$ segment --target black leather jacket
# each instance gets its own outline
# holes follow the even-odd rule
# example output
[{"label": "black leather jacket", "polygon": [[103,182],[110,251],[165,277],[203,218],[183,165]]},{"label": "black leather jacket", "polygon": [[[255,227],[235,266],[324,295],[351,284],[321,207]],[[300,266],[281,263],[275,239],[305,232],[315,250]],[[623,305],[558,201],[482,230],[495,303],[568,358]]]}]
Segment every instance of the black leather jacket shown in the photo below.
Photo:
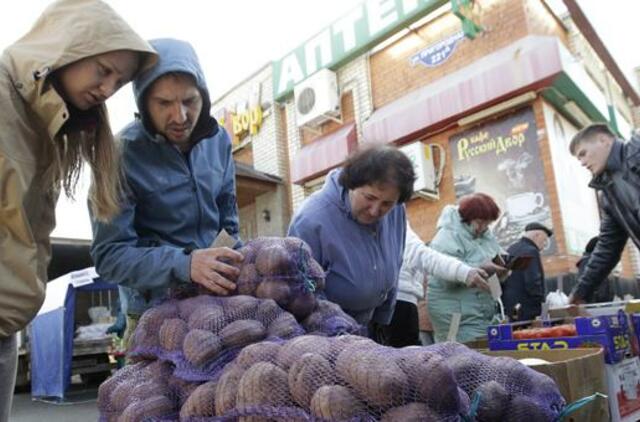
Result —
[{"label": "black leather jacket", "polygon": [[599,240],[590,258],[585,271],[580,276],[578,282],[573,292],[574,296],[583,299],[589,297],[617,264],[626,243],[629,238],[640,248],[640,138],[634,136],[627,144],[619,140],[615,141],[608,159],[606,170],[600,175],[592,179],[589,186],[598,191],[602,209]]}]

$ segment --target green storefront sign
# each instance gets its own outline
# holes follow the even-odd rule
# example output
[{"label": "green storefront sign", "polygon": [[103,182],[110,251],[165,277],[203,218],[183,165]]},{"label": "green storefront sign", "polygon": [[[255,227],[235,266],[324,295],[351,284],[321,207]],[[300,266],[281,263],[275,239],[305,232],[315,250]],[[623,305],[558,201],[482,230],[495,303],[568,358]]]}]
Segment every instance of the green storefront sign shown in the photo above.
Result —
[{"label": "green storefront sign", "polygon": [[335,68],[372,47],[394,33],[416,21],[441,6],[447,3],[447,0],[367,0],[288,54],[273,63],[272,67],[274,96],[276,101],[281,100],[290,93],[295,85],[323,68]]}]

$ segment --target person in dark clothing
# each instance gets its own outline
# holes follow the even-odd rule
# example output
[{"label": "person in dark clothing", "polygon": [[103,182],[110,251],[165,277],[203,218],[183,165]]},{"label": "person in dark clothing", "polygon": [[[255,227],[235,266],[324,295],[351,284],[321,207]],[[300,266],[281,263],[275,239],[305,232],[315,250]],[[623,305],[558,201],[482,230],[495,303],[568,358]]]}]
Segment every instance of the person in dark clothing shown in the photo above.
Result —
[{"label": "person in dark clothing", "polygon": [[[611,301],[613,297],[610,284],[608,277],[604,277],[607,279],[606,282],[602,282],[594,293],[585,299],[590,303],[598,303]],[[578,269],[578,273],[577,275],[578,279],[585,273],[589,259],[598,241],[598,236],[594,236],[587,244],[580,260],[575,264]]]},{"label": "person in dark clothing", "polygon": [[545,300],[544,271],[541,260],[540,253],[544,248],[548,240],[553,234],[552,230],[539,223],[530,223],[525,228],[525,232],[521,239],[510,246],[506,251],[513,256],[529,256],[533,258],[527,267],[521,270],[514,270],[504,283],[503,288],[502,300],[505,308],[505,313],[514,321],[525,321],[534,319],[541,314],[541,305]]},{"label": "person in dark clothing", "polygon": [[575,135],[570,144],[570,152],[594,175],[589,185],[599,193],[602,209],[599,238],[593,251],[570,296],[570,304],[582,304],[598,287],[617,264],[628,239],[632,240],[636,247],[640,247],[640,137],[635,133],[628,142],[618,139],[606,124],[599,123],[587,126]]}]

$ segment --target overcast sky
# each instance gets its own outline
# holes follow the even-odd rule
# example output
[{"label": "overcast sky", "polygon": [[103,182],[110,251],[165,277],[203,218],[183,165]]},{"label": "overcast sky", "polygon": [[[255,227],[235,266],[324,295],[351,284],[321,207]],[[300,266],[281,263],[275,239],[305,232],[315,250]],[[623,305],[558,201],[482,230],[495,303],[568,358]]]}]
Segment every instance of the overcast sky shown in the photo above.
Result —
[{"label": "overcast sky", "polygon": [[[359,4],[363,0],[237,0],[226,2],[198,0],[156,1],[146,0],[107,0],[131,25],[144,38],[172,37],[186,40],[192,43],[200,57],[213,100],[265,64],[284,55]],[[635,21],[640,14],[640,2],[633,0],[578,0],[597,31],[634,86],[637,82],[631,70],[640,64],[640,57],[635,48],[629,48],[635,41]],[[11,2],[0,15],[0,50],[4,48],[26,32],[50,0],[25,0]],[[72,208],[67,204],[57,211],[59,227],[55,234],[66,237],[73,233],[83,237],[91,236],[86,216],[77,215],[78,207],[85,208],[81,203]],[[126,87],[107,102],[115,131],[122,128],[132,117],[134,106],[130,85]]]}]

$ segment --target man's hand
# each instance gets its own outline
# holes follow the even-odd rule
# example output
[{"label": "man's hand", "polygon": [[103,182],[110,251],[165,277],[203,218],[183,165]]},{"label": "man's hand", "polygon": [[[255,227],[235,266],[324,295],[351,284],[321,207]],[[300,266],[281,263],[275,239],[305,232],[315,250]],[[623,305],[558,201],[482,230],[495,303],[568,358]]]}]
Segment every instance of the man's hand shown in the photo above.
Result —
[{"label": "man's hand", "polygon": [[485,279],[488,277],[487,273],[483,269],[479,268],[474,268],[469,272],[465,281],[466,285],[469,287],[479,288],[480,289],[489,292],[490,290],[489,285]]},{"label": "man's hand", "polygon": [[193,282],[199,284],[216,295],[226,296],[236,288],[234,281],[239,276],[239,269],[233,266],[241,263],[243,259],[243,255],[236,251],[226,247],[219,248],[211,248],[195,250],[191,253],[191,264],[190,275]]},{"label": "man's hand", "polygon": [[586,303],[584,299],[577,296],[573,293],[571,293],[569,297],[569,304],[572,305],[581,305]]}]

